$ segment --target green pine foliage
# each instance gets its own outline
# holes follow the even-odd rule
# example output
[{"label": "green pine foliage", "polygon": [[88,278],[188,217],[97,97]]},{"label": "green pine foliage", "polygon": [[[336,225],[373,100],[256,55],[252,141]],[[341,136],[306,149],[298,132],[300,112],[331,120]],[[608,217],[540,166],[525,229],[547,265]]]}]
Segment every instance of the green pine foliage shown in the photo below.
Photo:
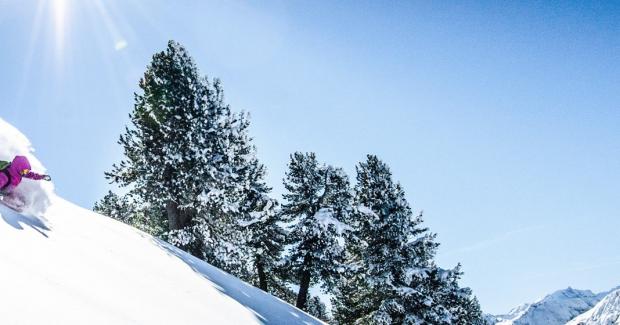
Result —
[{"label": "green pine foliage", "polygon": [[[247,238],[248,232],[256,235],[259,231],[243,225],[249,217],[263,213],[272,233],[283,232],[276,227],[274,208],[278,205],[267,197],[270,190],[264,183],[265,169],[256,159],[255,150],[248,132],[250,123],[246,113],[233,113],[224,100],[224,93],[220,80],[201,77],[196,65],[184,47],[172,40],[165,50],[154,55],[139,84],[141,91],[135,95],[135,105],[130,115],[131,124],[119,138],[126,157],[106,174],[107,178],[117,185],[127,188],[129,196],[158,212],[147,216],[146,223],[167,224],[163,238],[212,264],[247,280],[257,278],[258,271],[246,261],[256,256],[262,245],[270,245],[270,255],[253,265],[264,265],[268,271],[279,252],[275,240],[267,244],[264,239]],[[133,213],[141,214],[137,208]]]},{"label": "green pine foliage", "polygon": [[241,209],[243,213],[240,223],[241,231],[244,236],[248,255],[254,272],[249,280],[264,291],[273,293],[278,279],[276,278],[286,236],[286,232],[281,223],[278,202],[269,196],[271,189],[264,181],[266,169],[254,158],[246,171],[248,183],[243,204]]},{"label": "green pine foliage", "polygon": [[162,222],[163,218],[154,218],[153,216],[164,213],[159,209],[154,209],[150,206],[146,204],[141,204],[128,195],[120,196],[110,191],[101,200],[94,205],[93,210],[98,213],[112,218],[132,226],[155,236],[164,236],[167,230],[167,224]]},{"label": "green pine foliage", "polygon": [[284,185],[287,191],[283,196],[285,200],[281,212],[283,220],[293,224],[286,238],[286,244],[291,246],[289,253],[285,258],[284,268],[290,271],[290,279],[300,286],[296,307],[305,310],[309,286],[316,283],[327,289],[332,288],[334,279],[338,277],[341,270],[340,263],[344,256],[343,233],[349,229],[344,222],[349,212],[351,196],[348,178],[342,169],[319,164],[314,153],[297,153],[291,155],[288,172],[284,181]]},{"label": "green pine foliage", "polygon": [[[207,82],[200,78],[195,64],[184,48],[177,43],[170,41],[166,50],[154,55],[152,60],[139,84],[141,92],[136,94],[134,108],[130,115],[132,126],[126,128],[119,141],[124,150],[125,158],[106,175],[108,179],[120,186],[128,188],[131,195],[148,204],[159,207],[167,213],[152,216],[158,218],[164,217],[172,234],[176,231],[191,227],[195,224],[197,198],[205,188],[204,170],[200,167],[205,164],[203,152],[208,150],[206,138],[202,128],[207,124],[207,106],[212,90]],[[202,243],[198,240],[185,242],[179,246],[200,257]]]},{"label": "green pine foliage", "polygon": [[329,323],[332,321],[328,312],[325,304],[321,301],[319,297],[314,296],[307,299],[307,313],[327,323]]},{"label": "green pine foliage", "polygon": [[335,294],[334,305],[334,318],[340,324],[452,324],[464,320],[480,319],[481,315],[470,306],[474,302],[469,289],[462,289],[458,287],[457,281],[461,275],[459,267],[452,270],[445,270],[435,266],[434,257],[438,245],[435,241],[435,235],[422,225],[422,215],[414,215],[406,199],[402,187],[393,181],[389,167],[375,156],[369,155],[366,161],[357,165],[357,183],[355,187],[354,210],[350,223],[354,230],[347,248],[347,276],[341,279]]}]

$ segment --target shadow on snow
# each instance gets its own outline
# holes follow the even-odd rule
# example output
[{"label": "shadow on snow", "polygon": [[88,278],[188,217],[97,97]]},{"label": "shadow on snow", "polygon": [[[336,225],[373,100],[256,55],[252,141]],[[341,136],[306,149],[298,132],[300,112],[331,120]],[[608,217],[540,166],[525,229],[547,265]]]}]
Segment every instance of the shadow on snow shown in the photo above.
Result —
[{"label": "shadow on snow", "polygon": [[24,230],[24,226],[29,227],[36,231],[43,236],[47,238],[46,232],[50,231],[50,228],[45,224],[45,220],[41,218],[30,216],[26,216],[19,213],[7,207],[0,204],[0,214],[3,220],[12,227],[18,230]]},{"label": "shadow on snow", "polygon": [[189,266],[192,270],[211,282],[216,289],[221,293],[231,298],[241,304],[253,313],[258,321],[263,324],[323,324],[323,323],[278,298],[271,295],[203,261],[160,239],[153,238],[154,243],[163,249],[170,255],[180,259]]}]

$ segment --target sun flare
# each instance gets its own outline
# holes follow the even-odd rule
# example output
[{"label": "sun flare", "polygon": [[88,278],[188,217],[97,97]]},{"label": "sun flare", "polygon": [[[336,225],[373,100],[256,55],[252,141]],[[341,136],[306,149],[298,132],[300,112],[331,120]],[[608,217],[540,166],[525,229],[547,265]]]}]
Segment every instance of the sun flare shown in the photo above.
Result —
[{"label": "sun flare", "polygon": [[51,3],[54,25],[56,51],[58,55],[62,55],[63,50],[65,41],[65,34],[67,15],[68,0],[51,0]]}]

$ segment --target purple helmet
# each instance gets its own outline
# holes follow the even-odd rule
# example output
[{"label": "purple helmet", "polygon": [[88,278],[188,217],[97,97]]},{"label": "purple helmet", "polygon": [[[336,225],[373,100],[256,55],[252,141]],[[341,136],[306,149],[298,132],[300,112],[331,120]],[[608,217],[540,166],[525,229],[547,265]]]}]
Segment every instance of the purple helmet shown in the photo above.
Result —
[{"label": "purple helmet", "polygon": [[18,173],[24,170],[30,170],[31,166],[28,160],[25,156],[16,156],[13,160],[11,164],[11,168],[13,168]]}]

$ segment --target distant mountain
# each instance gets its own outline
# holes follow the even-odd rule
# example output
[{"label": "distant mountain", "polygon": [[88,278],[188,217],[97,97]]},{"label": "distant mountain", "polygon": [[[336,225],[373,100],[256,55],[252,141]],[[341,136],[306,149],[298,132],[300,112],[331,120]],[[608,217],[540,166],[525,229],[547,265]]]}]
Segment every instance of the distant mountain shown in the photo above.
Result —
[{"label": "distant mountain", "polygon": [[591,309],[573,319],[566,325],[620,325],[620,289],[617,289],[608,294],[598,303]]},{"label": "distant mountain", "polygon": [[602,300],[606,293],[602,294],[595,294],[589,290],[577,290],[570,287],[566,289],[557,291],[531,304],[527,304],[521,305],[513,309],[507,314],[487,318],[491,324],[502,325],[563,325],[575,317],[589,310]]},{"label": "distant mountain", "polygon": [[513,308],[508,313],[500,315],[491,315],[489,314],[485,315],[487,323],[493,325],[499,323],[503,321],[513,320],[519,318],[523,313],[527,311],[531,304],[526,303]]}]

